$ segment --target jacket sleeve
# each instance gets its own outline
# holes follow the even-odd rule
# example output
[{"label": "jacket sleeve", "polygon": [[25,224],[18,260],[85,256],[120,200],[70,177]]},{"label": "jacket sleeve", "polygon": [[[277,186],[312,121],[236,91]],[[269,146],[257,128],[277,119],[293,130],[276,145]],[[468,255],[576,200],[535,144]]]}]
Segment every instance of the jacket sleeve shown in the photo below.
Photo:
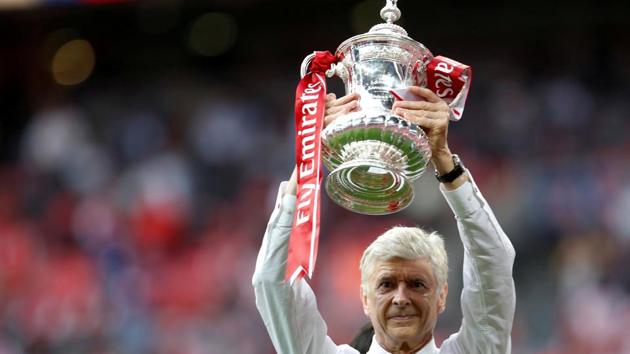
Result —
[{"label": "jacket sleeve", "polygon": [[448,346],[456,353],[482,353],[487,354],[511,352],[511,333],[516,301],[512,269],[515,256],[515,251],[509,239],[501,228],[488,204],[483,198],[472,178],[454,191],[441,190],[456,218],[459,232],[464,247],[463,288],[461,296],[461,303],[463,318],[460,330],[444,342],[443,347]]},{"label": "jacket sleeve", "polygon": [[279,190],[276,206],[269,220],[258,256],[252,282],[255,291],[256,303],[257,308],[263,319],[276,351],[281,354],[293,354],[302,353],[315,354],[356,353],[356,351],[341,350],[348,346],[337,347],[327,335],[327,327],[318,310],[314,293],[304,278],[291,284],[284,281],[288,250],[288,243],[291,231],[295,206],[295,195],[283,195],[284,183]]}]

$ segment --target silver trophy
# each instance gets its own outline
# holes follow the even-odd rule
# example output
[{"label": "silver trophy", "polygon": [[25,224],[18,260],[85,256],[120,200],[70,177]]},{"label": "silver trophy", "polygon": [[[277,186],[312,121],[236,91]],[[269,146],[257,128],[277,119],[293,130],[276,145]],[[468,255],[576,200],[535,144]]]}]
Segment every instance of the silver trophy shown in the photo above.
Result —
[{"label": "silver trophy", "polygon": [[[426,65],[433,57],[432,53],[422,44],[410,38],[402,27],[393,24],[402,15],[396,4],[396,0],[389,0],[380,13],[385,22],[372,27],[369,32],[352,37],[342,43],[335,53],[340,60],[325,74],[340,77],[344,83],[346,94],[360,93],[360,110],[343,115],[327,126],[322,133],[322,154],[323,162],[330,172],[326,181],[326,190],[330,198],[342,207],[361,214],[379,215],[397,212],[408,206],[414,196],[411,182],[423,173],[432,157],[427,137],[420,127],[392,113],[391,109],[395,98],[390,91],[415,86],[426,86]],[[301,75],[305,75],[314,55],[308,55],[302,64]]]}]

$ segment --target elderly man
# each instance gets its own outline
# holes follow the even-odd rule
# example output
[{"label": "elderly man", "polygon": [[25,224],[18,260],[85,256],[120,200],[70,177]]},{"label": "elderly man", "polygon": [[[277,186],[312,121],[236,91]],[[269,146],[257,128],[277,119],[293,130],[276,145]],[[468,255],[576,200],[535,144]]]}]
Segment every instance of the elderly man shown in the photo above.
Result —
[{"label": "elderly man", "polygon": [[[422,127],[428,137],[432,152],[432,160],[440,185],[440,189],[455,216],[464,248],[463,285],[461,303],[463,318],[459,331],[445,340],[438,349],[432,335],[439,314],[444,310],[448,291],[447,277],[448,265],[442,238],[435,233],[427,233],[418,228],[396,227],[377,238],[365,251],[361,260],[361,299],[364,311],[374,328],[374,335],[368,354],[397,353],[474,353],[483,354],[511,352],[511,331],[515,305],[515,296],[512,268],[515,253],[513,247],[469,174],[462,166],[458,158],[450,152],[447,142],[449,111],[447,104],[428,89],[412,86],[411,91],[423,101],[397,101],[392,108],[393,112]],[[269,222],[258,257],[253,280],[256,297],[256,304],[278,353],[310,353],[314,354],[359,353],[353,347],[335,344],[327,334],[327,326],[318,311],[314,293],[303,278],[292,285],[284,281],[288,244],[295,209],[296,177],[294,172],[290,180],[281,184],[276,205]],[[349,95],[338,99],[329,93],[326,104],[326,124],[346,113],[358,109],[358,95]]]}]

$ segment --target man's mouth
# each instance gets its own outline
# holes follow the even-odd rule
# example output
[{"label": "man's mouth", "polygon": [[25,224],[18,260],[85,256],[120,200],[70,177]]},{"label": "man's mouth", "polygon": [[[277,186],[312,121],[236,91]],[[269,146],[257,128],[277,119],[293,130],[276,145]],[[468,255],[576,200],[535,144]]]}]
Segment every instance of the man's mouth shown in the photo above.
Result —
[{"label": "man's mouth", "polygon": [[389,316],[390,321],[391,320],[398,321],[405,321],[410,320],[416,317],[418,317],[414,314],[398,314],[400,315],[395,315]]}]

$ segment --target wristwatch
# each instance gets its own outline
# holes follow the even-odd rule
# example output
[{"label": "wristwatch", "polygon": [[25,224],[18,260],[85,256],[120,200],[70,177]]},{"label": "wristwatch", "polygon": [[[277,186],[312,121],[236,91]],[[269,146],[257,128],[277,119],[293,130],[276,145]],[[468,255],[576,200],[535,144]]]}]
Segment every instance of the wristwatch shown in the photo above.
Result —
[{"label": "wristwatch", "polygon": [[465,171],[464,167],[458,155],[454,154],[453,153],[452,158],[454,164],[454,168],[449,172],[443,175],[439,175],[437,170],[435,171],[435,175],[438,181],[442,183],[448,183],[452,182],[457,178],[462,175]]}]

